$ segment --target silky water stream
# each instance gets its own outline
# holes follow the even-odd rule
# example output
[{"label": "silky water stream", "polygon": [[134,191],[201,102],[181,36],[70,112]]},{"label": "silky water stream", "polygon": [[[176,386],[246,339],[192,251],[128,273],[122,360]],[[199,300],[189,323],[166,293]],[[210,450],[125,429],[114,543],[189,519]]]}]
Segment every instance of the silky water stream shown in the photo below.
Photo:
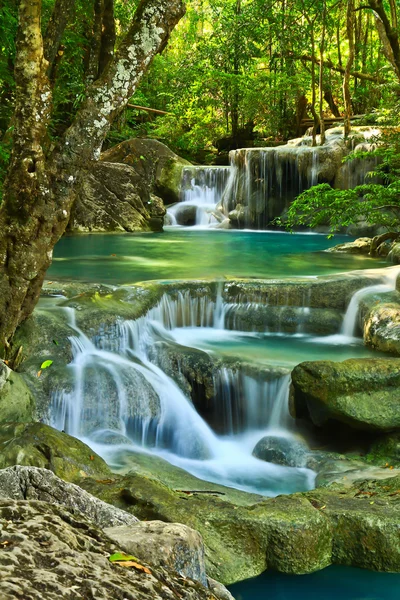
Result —
[{"label": "silky water stream", "polygon": [[[302,466],[285,467],[262,461],[252,456],[254,445],[266,435],[298,441],[300,435],[288,411],[288,394],[291,368],[303,360],[342,360],[353,357],[376,356],[364,346],[357,334],[358,308],[363,296],[393,289],[397,269],[388,269],[386,279],[379,275],[375,284],[355,294],[334,334],[317,336],[304,325],[313,318],[309,294],[305,293],[301,306],[297,307],[298,323],[289,334],[282,325],[287,306],[268,306],[261,297],[239,297],[233,302],[227,296],[223,278],[227,263],[214,263],[212,274],[222,277],[215,295],[198,294],[195,288],[164,294],[158,304],[136,321],[117,321],[112,332],[103,331],[90,339],[79,327],[79,313],[56,299],[50,310],[61,311],[70,328],[73,359],[69,367],[71,385],[55,392],[52,403],[51,424],[84,440],[116,469],[129,470],[139,452],[161,457],[204,480],[270,496],[313,488],[315,474]],[[235,237],[236,232],[211,232],[210,247],[218,251],[207,258],[210,262],[228,242],[240,261],[238,246],[248,236],[254,241],[240,250],[249,269],[256,269],[261,253],[264,261],[259,275],[274,276],[277,261],[281,273],[305,277],[309,268],[318,274],[341,271],[342,257],[317,252],[330,244],[321,236],[293,235],[241,232],[242,241]],[[269,574],[233,587],[234,596],[243,600],[261,600],[272,595],[285,600],[313,597],[313,590],[318,590],[318,598],[328,598],[327,591],[338,576],[334,568],[301,579]],[[179,384],[180,361],[171,361],[171,354],[184,357],[190,351],[205,352],[218,367],[213,370],[214,412],[206,414]],[[149,236],[109,236],[106,253],[91,257],[88,273],[98,271],[109,283],[116,284],[145,276],[125,266],[122,277],[119,271],[111,269],[107,258],[119,244],[129,248],[129,252],[149,258],[147,279],[156,273]],[[366,595],[360,582],[358,596],[352,592],[365,575],[354,569],[340,573],[350,593],[346,596],[339,586],[345,600],[391,600],[398,580],[381,577],[380,594]],[[104,235],[64,239],[51,272],[52,279],[69,276],[71,257],[64,252],[68,244],[104,244]],[[180,260],[186,276],[196,263],[185,264],[186,249],[200,257],[204,232],[179,232],[172,240],[179,240]],[[267,327],[243,327],[243,317],[250,312],[276,311],[273,324]],[[296,255],[289,252],[289,246],[306,257],[307,249],[315,252],[312,262],[293,260]],[[374,262],[352,258],[351,267],[372,267]],[[206,272],[199,270],[195,274],[204,276]],[[173,253],[173,265],[178,255]]]}]

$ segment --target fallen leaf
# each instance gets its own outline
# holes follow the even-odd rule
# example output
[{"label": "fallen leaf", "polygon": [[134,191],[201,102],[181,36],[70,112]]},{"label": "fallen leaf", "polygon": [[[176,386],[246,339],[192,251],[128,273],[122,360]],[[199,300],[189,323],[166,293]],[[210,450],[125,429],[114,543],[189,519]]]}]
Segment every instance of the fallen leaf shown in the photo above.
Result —
[{"label": "fallen leaf", "polygon": [[122,552],[118,552],[109,556],[109,560],[110,562],[121,561],[136,561],[140,560],[136,557]]},{"label": "fallen leaf", "polygon": [[39,378],[41,376],[42,372],[42,370],[39,370],[37,373],[37,377]]},{"label": "fallen leaf", "polygon": [[53,363],[53,361],[51,360],[47,360],[43,362],[40,368],[43,370],[49,368]]},{"label": "fallen leaf", "polygon": [[114,483],[115,480],[111,479],[105,479],[101,480],[96,480],[97,483],[104,484],[110,484]]},{"label": "fallen leaf", "polygon": [[151,570],[146,567],[134,561],[114,561],[113,565],[114,564],[128,568],[132,567],[138,570],[148,574],[151,574]]},{"label": "fallen leaf", "polygon": [[94,455],[91,455],[90,458],[91,461],[94,461],[95,459]]}]

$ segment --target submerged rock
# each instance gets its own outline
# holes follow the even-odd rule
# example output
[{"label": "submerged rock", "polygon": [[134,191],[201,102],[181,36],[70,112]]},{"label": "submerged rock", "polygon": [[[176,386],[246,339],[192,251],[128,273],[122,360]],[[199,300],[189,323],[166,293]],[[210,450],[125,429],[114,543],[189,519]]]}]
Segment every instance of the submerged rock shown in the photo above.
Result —
[{"label": "submerged rock", "polygon": [[56,600],[69,597],[76,599],[96,598],[96,600],[124,599],[147,600],[173,600],[180,597],[189,600],[211,600],[215,597],[202,585],[161,566],[144,564],[139,556],[138,567],[128,568],[109,562],[109,556],[121,549],[113,543],[107,535],[83,519],[75,516],[60,507],[43,502],[33,501],[0,500],[0,521],[2,538],[8,542],[0,554],[0,569],[2,600],[13,600],[20,598],[35,600]]},{"label": "submerged rock", "polygon": [[57,476],[67,481],[77,481],[83,477],[92,476],[103,478],[110,476],[111,472],[106,463],[90,448],[78,439],[56,430],[42,423],[22,424],[10,424],[2,424],[0,431],[0,445],[2,449],[0,456],[0,468],[17,465],[38,467],[51,470]]},{"label": "submerged rock", "polygon": [[292,371],[291,412],[295,418],[308,418],[319,427],[333,421],[339,421],[358,429],[383,432],[400,429],[400,359],[352,359],[339,363],[327,361],[303,362]]},{"label": "submerged rock", "polygon": [[184,525],[175,523],[166,523],[159,521],[152,521],[148,522],[139,522],[126,526],[106,527],[105,532],[116,545],[127,553],[137,556],[154,566],[161,566],[176,572],[185,577],[199,582],[208,587],[204,557],[204,548],[201,536],[198,532]]},{"label": "submerged rock", "polygon": [[296,467],[306,466],[306,456],[309,451],[306,445],[291,437],[265,436],[255,446],[252,453],[255,457],[265,461],[285,466]]}]

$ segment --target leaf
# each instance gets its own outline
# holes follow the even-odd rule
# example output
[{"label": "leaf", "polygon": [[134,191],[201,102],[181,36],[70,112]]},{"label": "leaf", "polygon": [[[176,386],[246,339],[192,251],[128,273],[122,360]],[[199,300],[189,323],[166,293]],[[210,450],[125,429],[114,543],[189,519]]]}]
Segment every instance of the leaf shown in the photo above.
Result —
[{"label": "leaf", "polygon": [[109,556],[109,560],[110,562],[114,562],[119,561],[117,562],[125,561],[129,561],[134,560],[132,561],[136,561],[140,560],[136,557],[122,552],[118,552]]},{"label": "leaf", "polygon": [[144,572],[148,574],[151,574],[151,570],[146,567],[134,561],[114,561],[113,565],[114,564],[128,568],[132,567],[140,571]]},{"label": "leaf", "polygon": [[42,370],[39,370],[37,373],[37,377],[39,378],[41,376]]},{"label": "leaf", "polygon": [[141,161],[142,160],[146,160],[145,156],[141,155],[140,156]]},{"label": "leaf", "polygon": [[58,346],[59,344],[57,340],[54,339],[52,340],[54,344]]},{"label": "leaf", "polygon": [[52,365],[53,363],[53,361],[51,360],[47,360],[43,362],[40,368],[42,369],[40,370],[46,369]]}]

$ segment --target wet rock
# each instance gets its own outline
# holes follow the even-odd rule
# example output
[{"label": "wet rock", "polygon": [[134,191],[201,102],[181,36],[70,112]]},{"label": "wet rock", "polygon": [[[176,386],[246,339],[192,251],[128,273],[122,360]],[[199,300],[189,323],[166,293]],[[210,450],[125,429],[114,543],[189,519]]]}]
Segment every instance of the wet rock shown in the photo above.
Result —
[{"label": "wet rock", "polygon": [[369,462],[380,465],[385,468],[386,467],[400,466],[400,433],[391,433],[379,437],[373,442],[366,457]]},{"label": "wet rock", "polygon": [[2,450],[0,457],[0,468],[17,465],[38,467],[51,470],[57,476],[67,481],[77,481],[83,477],[90,476],[102,478],[111,476],[111,472],[104,460],[85,444],[77,439],[56,430],[42,423],[22,424],[3,424],[0,429],[0,443]]},{"label": "wet rock", "polygon": [[387,352],[393,354],[400,355],[400,304],[396,303],[378,303],[372,307],[364,319],[364,340],[367,345],[383,352]]},{"label": "wet rock", "polygon": [[351,359],[340,363],[325,361],[305,362],[295,367],[292,373],[292,383],[290,404],[292,416],[299,418],[306,417],[319,427],[333,421],[340,421],[358,429],[383,432],[400,429],[400,359]]},{"label": "wet rock", "polygon": [[182,577],[175,573],[160,566],[144,565],[150,572],[137,568],[127,568],[111,563],[108,556],[120,549],[104,533],[83,519],[72,515],[66,509],[44,502],[32,501],[0,500],[0,519],[2,538],[8,542],[0,557],[0,569],[2,600],[28,599],[35,600],[57,600],[73,596],[75,600],[91,598],[98,600],[122,599],[137,600],[173,600],[178,597],[190,600],[212,600],[212,593],[199,583]]},{"label": "wet rock", "polygon": [[[202,481],[159,459],[137,455],[131,462],[135,469],[111,484],[103,485],[90,478],[82,480],[83,487],[91,493],[144,519],[155,519],[170,522],[181,522],[200,532],[204,540],[207,571],[209,575],[227,584],[259,574],[268,568],[291,573],[313,572],[332,563],[353,565],[377,570],[400,571],[400,553],[398,539],[399,505],[394,492],[400,488],[400,475],[376,481],[376,471],[357,471],[351,467],[352,461],[343,461],[346,466],[341,477],[336,476],[337,483],[326,488],[304,493],[267,499]],[[367,550],[357,551],[365,539],[371,540]],[[370,494],[359,493],[368,489],[374,496],[374,504],[370,504]],[[348,554],[345,530],[347,522],[348,526],[347,536],[351,541]],[[350,470],[355,478],[342,479]],[[214,492],[204,494],[202,490]]]},{"label": "wet rock", "polygon": [[394,264],[400,264],[400,243],[396,243],[392,245],[392,246],[388,256],[388,260]]},{"label": "wet rock", "polygon": [[0,424],[8,421],[25,422],[34,420],[36,409],[36,403],[29,389],[21,376],[13,371],[5,364],[0,359]]},{"label": "wet rock", "polygon": [[176,221],[178,225],[189,226],[194,225],[196,221],[197,207],[194,205],[188,205],[186,204],[178,205],[175,214]]},{"label": "wet rock", "polygon": [[295,439],[290,437],[264,436],[255,446],[252,453],[255,457],[265,461],[285,466],[296,467],[306,466],[306,456],[309,451],[306,445]]},{"label": "wet rock", "polygon": [[326,250],[326,252],[337,253],[359,254],[364,255],[369,255],[372,238],[368,237],[361,237],[352,242],[343,243],[335,246]]},{"label": "wet rock", "polygon": [[207,588],[207,581],[204,558],[204,547],[200,534],[187,526],[175,523],[166,523],[159,521],[152,521],[148,522],[139,522],[126,526],[107,527],[104,531],[116,545],[127,553],[139,557],[154,566],[161,566],[176,572],[183,576],[200,582]]},{"label": "wet rock", "polygon": [[0,469],[0,498],[5,498],[17,500],[37,500],[63,506],[76,516],[85,518],[101,528],[109,528],[125,526],[131,526],[137,523],[137,518],[126,512],[108,504],[89,494],[76,485],[65,482],[48,469],[20,466]]},{"label": "wet rock", "polygon": [[227,590],[227,588],[220,583],[213,579],[209,577],[207,578],[208,584],[208,586],[213,594],[215,595],[218,600],[235,600],[231,593]]}]

